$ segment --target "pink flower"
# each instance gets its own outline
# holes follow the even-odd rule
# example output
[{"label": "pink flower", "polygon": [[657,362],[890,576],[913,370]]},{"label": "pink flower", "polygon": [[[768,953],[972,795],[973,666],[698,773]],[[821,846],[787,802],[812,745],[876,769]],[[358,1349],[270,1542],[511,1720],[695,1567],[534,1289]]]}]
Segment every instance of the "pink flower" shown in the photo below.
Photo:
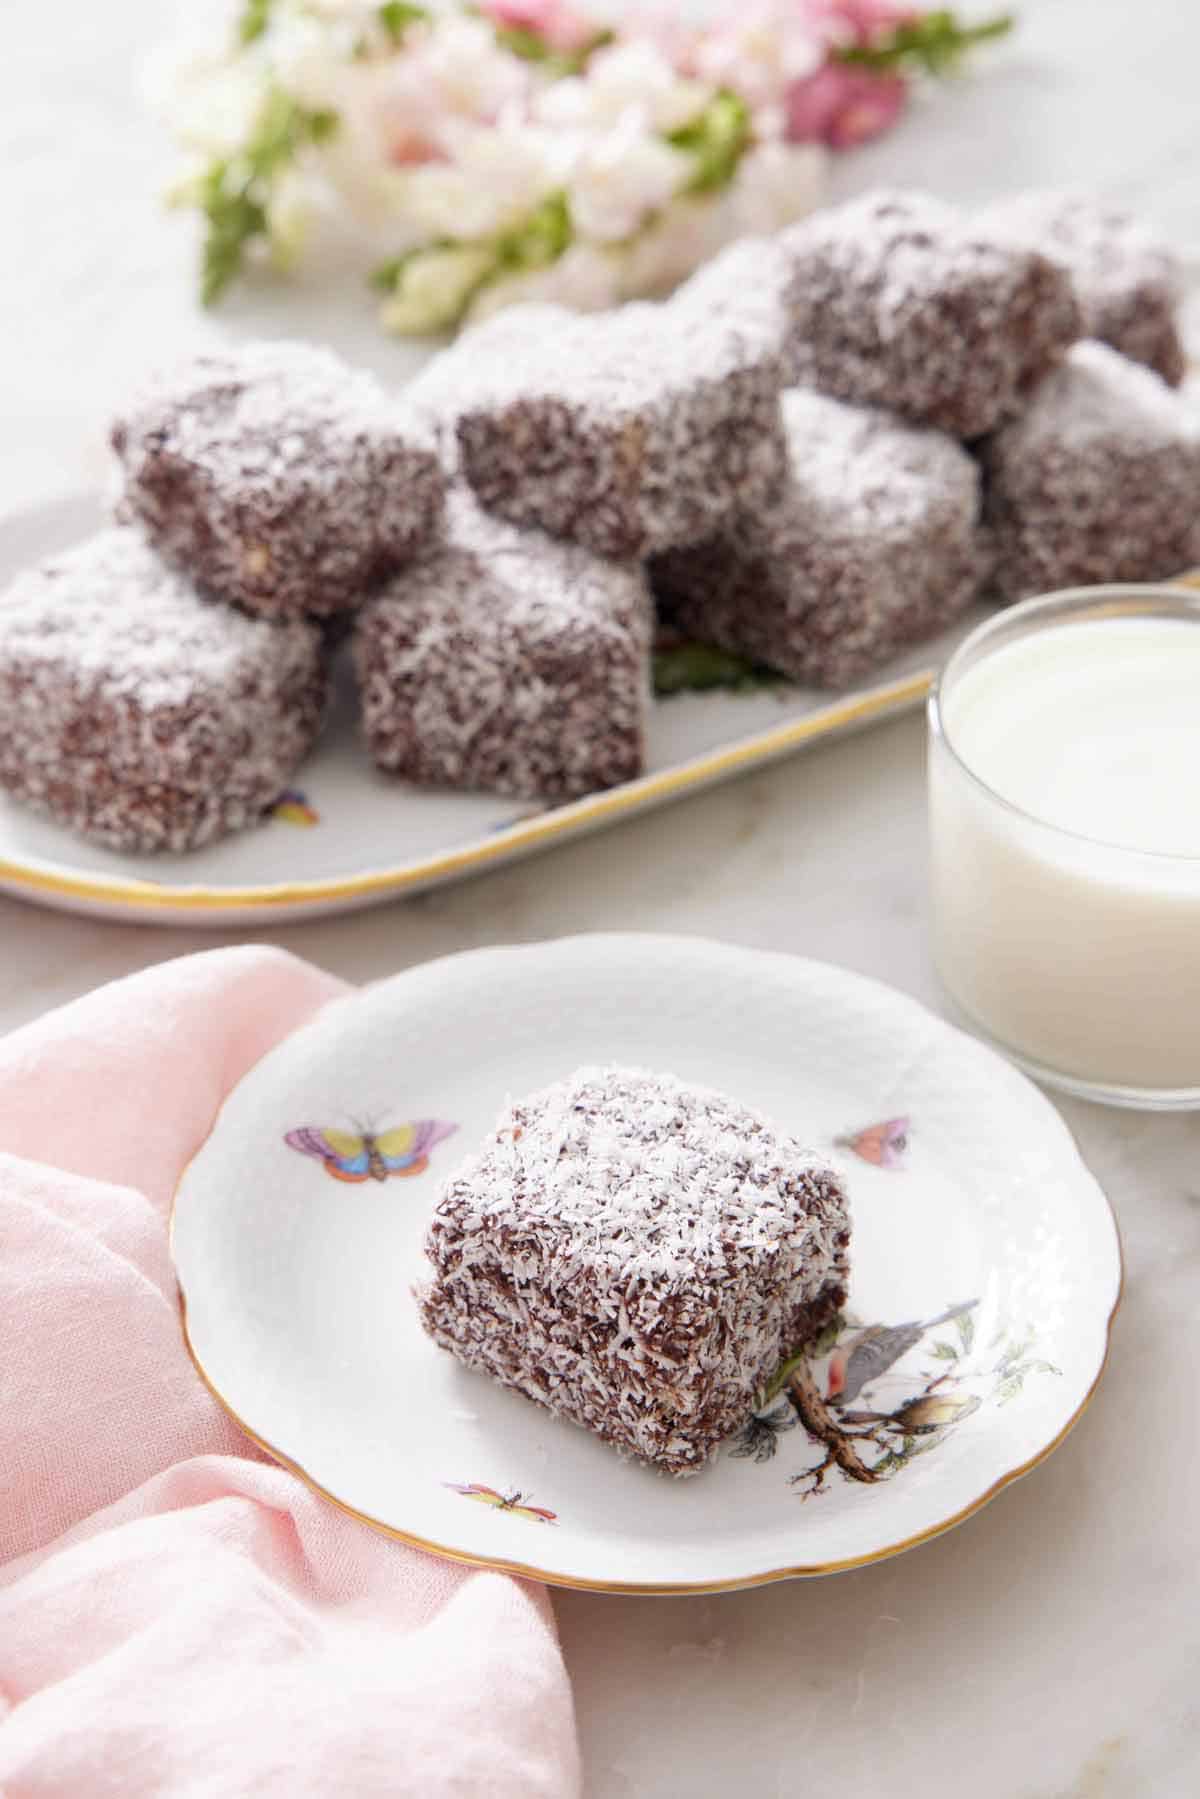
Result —
[{"label": "pink flower", "polygon": [[594,21],[574,10],[562,0],[481,0],[480,11],[499,28],[529,32],[542,39],[549,50],[569,53],[579,49],[597,35]]},{"label": "pink flower", "polygon": [[786,96],[786,137],[790,142],[819,142],[835,149],[849,149],[881,134],[892,125],[906,104],[908,89],[904,77],[893,73],[881,74],[845,63],[829,62],[812,75],[792,84]]},{"label": "pink flower", "polygon": [[913,5],[897,4],[895,0],[802,0],[802,6],[812,24],[821,29],[836,43],[863,45],[873,44],[882,36],[921,17],[923,9]]}]

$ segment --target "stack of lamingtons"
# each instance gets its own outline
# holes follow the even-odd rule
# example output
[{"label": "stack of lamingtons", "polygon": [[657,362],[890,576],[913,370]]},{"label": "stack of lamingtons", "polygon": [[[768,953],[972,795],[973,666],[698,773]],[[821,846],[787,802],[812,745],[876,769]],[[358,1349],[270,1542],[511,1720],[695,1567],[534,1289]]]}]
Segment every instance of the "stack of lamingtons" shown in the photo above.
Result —
[{"label": "stack of lamingtons", "polygon": [[1134,225],[1074,196],[1028,196],[971,218],[925,196],[880,194],[816,215],[774,238],[737,243],[665,301],[582,318],[542,305],[503,312],[434,359],[398,402],[321,350],[267,344],[198,359],[140,397],[112,428],[123,481],[116,527],[17,581],[0,600],[0,783],[19,799],[117,849],[191,848],[258,819],[316,737],[336,622],[350,622],[366,746],[378,766],[413,781],[559,800],[634,778],[643,768],[656,612],[689,636],[819,687],[841,687],[947,625],[982,593],[1006,599],[1083,582],[1165,578],[1200,554],[1200,425],[1180,397],[1179,278],[1170,258]]}]

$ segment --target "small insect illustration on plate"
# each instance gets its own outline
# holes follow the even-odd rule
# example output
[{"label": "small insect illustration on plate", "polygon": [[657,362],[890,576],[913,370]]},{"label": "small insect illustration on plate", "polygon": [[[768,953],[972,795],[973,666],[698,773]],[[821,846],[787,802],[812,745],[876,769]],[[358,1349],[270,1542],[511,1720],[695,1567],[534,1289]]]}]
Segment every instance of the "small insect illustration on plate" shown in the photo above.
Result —
[{"label": "small insect illustration on plate", "polygon": [[320,814],[309,802],[306,795],[298,789],[285,789],[278,797],[271,808],[272,818],[303,828],[310,828],[320,823]]},{"label": "small insect illustration on plate", "polygon": [[861,1159],[879,1168],[896,1169],[902,1167],[911,1136],[910,1119],[906,1116],[900,1116],[870,1125],[852,1134],[843,1135],[833,1139],[838,1146],[848,1148]]},{"label": "small insect illustration on plate", "polygon": [[413,1177],[425,1172],[433,1148],[456,1131],[456,1124],[425,1118],[377,1133],[361,1125],[354,1130],[317,1127],[305,1127],[285,1133],[284,1141],[290,1148],[320,1161],[329,1177],[346,1183],[359,1183],[370,1179],[381,1182],[393,1177]]},{"label": "small insect illustration on plate", "polygon": [[531,1496],[518,1491],[507,1494],[502,1494],[489,1486],[477,1483],[465,1483],[443,1482],[444,1486],[449,1490],[480,1503],[544,1524],[556,1524],[557,1514],[549,1510],[524,1503]]}]

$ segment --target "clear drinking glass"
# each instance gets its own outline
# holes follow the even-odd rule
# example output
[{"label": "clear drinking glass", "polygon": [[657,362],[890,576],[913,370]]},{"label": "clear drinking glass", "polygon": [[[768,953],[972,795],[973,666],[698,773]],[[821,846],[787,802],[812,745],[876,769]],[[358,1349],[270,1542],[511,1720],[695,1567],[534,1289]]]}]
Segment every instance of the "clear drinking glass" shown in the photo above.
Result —
[{"label": "clear drinking glass", "polygon": [[[1124,693],[1137,777],[1151,772],[1144,745],[1154,743],[1153,682],[1139,661],[1121,687],[1128,634],[1107,635],[1124,620],[1173,620],[1200,631],[1200,595],[1179,587],[1113,586],[1063,591],[1001,611],[964,641],[947,665],[928,703],[932,911],[935,956],[941,981],[968,1024],[1037,1078],[1082,1096],[1111,1103],[1157,1109],[1200,1108],[1200,854],[1129,847],[1105,839],[1105,830],[1070,831],[1005,798],[978,773],[963,745],[973,693],[987,689],[992,716],[1003,716],[1009,671],[1052,647],[1061,665],[1072,639],[1041,635],[1057,628],[1102,624],[1106,637],[1088,633],[1089,654],[1114,652],[1104,692]],[[1200,780],[1200,686],[1196,687],[1195,752],[1189,758],[1154,753],[1148,799],[1185,799]],[[964,677],[1008,646],[1020,643],[1030,649],[996,664],[963,689]],[[1020,681],[1012,682],[1012,731],[1029,730],[1029,705],[1022,716]],[[1120,698],[1103,713],[1113,724],[1114,755],[1124,755]],[[1190,783],[1190,789],[1151,791],[1156,781]],[[1103,776],[1094,791],[1099,815],[1104,810]],[[1191,641],[1175,634],[1172,641],[1190,653]]]}]

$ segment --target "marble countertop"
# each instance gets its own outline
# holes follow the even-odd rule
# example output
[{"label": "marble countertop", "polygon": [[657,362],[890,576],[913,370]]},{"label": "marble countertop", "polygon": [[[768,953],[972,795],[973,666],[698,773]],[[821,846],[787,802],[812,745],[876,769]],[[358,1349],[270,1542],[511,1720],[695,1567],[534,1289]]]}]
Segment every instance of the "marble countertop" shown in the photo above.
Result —
[{"label": "marble countertop", "polygon": [[[1110,1368],[1089,1411],[1056,1456],[957,1531],[895,1561],[838,1577],[707,1598],[668,1600],[558,1594],[555,1604],[576,1692],[591,1799],[837,1793],[987,1799],[1171,1799],[1200,1790],[1200,1607],[1196,1606],[1200,1454],[1179,1401],[1200,1350],[1200,1117],[1145,1117],[1065,1101],[1062,1110],[1121,1219],[1128,1281]],[[366,303],[331,312],[317,287],[276,308],[249,298],[203,320],[193,308],[188,230],[156,210],[165,150],[130,98],[137,58],[163,25],[162,0],[70,1],[66,9],[7,0],[0,74],[0,237],[7,248],[0,294],[0,513],[93,481],[102,465],[101,420],[144,362],[204,336],[266,328],[323,334],[388,375],[402,371],[406,352],[376,339]],[[925,926],[922,723],[912,716],[522,865],[380,911],[280,929],[273,940],[356,982],[459,948],[613,927],[695,933],[825,958],[882,978],[938,1007]],[[1195,93],[1200,11],[1177,0],[1023,0],[1021,35],[886,141],[841,165],[841,185],[917,182],[971,201],[1029,183],[1080,182],[1100,189],[1188,245],[1199,239],[1200,143]],[[0,899],[0,1028],[10,1028],[102,982],[189,950],[247,935],[92,923]]]}]

